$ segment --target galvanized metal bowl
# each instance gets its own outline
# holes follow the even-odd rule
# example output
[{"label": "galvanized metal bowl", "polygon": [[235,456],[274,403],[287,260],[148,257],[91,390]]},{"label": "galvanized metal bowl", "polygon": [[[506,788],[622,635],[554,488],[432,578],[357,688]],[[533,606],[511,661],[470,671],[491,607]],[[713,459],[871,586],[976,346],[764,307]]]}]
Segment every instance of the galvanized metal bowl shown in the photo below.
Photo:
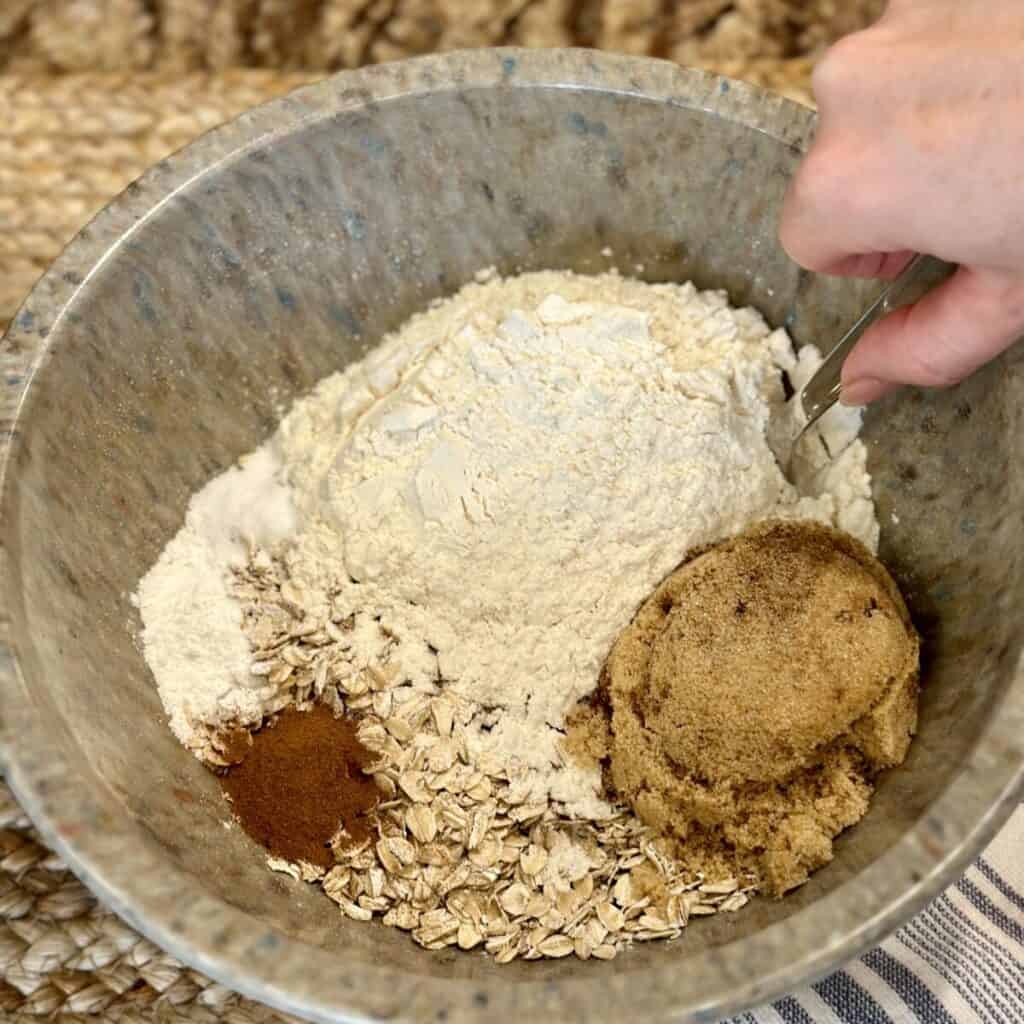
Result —
[{"label": "galvanized metal bowl", "polygon": [[804,342],[831,338],[865,299],[869,287],[804,276],[779,251],[775,228],[781,196],[814,124],[810,111],[750,87],[662,63],[589,53],[499,50],[448,55],[345,74],[258,109],[158,165],[85,228],[33,292],[6,339],[4,396],[12,422],[2,492],[2,745],[9,781],[42,831],[90,886],[132,924],[185,961],[260,1000],[317,1019],[620,1021],[710,1019],[819,976],[885,935],[954,878],[1008,814],[1024,765],[1024,686],[1018,666],[1024,634],[1022,371],[1016,356],[1002,359],[959,388],[940,394],[905,392],[871,413],[866,427],[886,558],[906,590],[927,647],[920,733],[907,764],[883,778],[871,814],[838,844],[837,860],[792,897],[692,926],[680,942],[641,947],[611,963],[566,961],[498,966],[478,955],[421,952],[400,932],[346,921],[318,891],[266,871],[260,850],[222,823],[227,814],[215,780],[173,740],[133,633],[137,620],[129,595],[181,521],[189,495],[272,432],[280,407],[344,365],[434,297],[450,293],[483,267],[605,269],[726,288]]}]

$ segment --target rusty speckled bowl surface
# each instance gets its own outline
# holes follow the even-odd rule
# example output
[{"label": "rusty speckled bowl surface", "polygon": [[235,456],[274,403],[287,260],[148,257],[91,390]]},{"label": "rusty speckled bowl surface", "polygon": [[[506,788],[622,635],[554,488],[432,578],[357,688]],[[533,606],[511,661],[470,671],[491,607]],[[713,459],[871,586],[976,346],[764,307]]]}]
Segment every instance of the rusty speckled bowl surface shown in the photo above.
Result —
[{"label": "rusty speckled bowl surface", "polygon": [[755,88],[664,63],[581,51],[481,50],[347,72],[253,111],[154,167],[86,227],[34,290],[5,339],[3,393],[9,438],[0,508],[2,750],[9,781],[42,832],[92,888],[134,926],[182,959],[252,997],[319,1021],[705,1021],[775,996],[834,968],[892,930],[956,877],[1009,813],[1024,765],[1022,494],[1022,363],[1012,353],[948,393],[903,392],[869,414],[866,430],[885,559],[900,579],[926,643],[920,735],[906,764],[883,778],[870,815],[839,842],[836,860],[791,897],[692,925],[677,943],[640,946],[610,963],[570,959],[499,966],[480,955],[421,951],[399,931],[347,921],[318,890],[265,870],[263,853],[232,827],[216,781],[172,737],[134,635],[139,623],[129,595],[182,520],[189,495],[271,434],[281,409],[437,296],[450,294],[483,267],[605,269],[727,288],[734,302],[756,306],[801,342],[834,338],[869,296],[871,287],[801,274],[778,247],[775,222],[784,190],[813,128],[812,112]]}]

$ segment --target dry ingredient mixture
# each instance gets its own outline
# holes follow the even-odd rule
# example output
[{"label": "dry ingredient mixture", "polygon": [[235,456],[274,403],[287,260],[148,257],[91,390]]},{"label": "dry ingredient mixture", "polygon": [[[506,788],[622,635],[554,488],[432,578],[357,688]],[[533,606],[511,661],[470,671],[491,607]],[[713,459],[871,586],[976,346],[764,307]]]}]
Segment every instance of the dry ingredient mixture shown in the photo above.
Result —
[{"label": "dry ingredient mixture", "polygon": [[739,866],[760,879],[762,890],[780,897],[832,859],[832,839],[866,813],[874,775],[904,760],[916,725],[919,644],[903,599],[885,568],[857,541],[820,523],[768,522],[692,556],[657,588],[612,648],[597,693],[570,730],[569,747],[606,765],[606,781],[650,826],[677,839],[676,857],[698,870],[727,872]]},{"label": "dry ingredient mixture", "polygon": [[600,772],[562,751],[567,714],[594,688],[607,653],[638,607],[687,552],[736,534],[763,518],[810,519],[841,527],[874,551],[878,537],[856,412],[838,408],[828,416],[817,466],[799,492],[783,478],[766,438],[786,415],[781,372],[799,386],[820,358],[809,348],[796,357],[784,331],[771,331],[755,311],[730,309],[723,292],[545,271],[504,280],[488,275],[417,317],[346,371],[328,378],[292,409],[269,444],[194,496],[183,528],[139,586],[144,646],[175,734],[209,765],[230,764],[231,736],[291,706],[325,705],[359,721],[359,740],[379,757],[372,770],[384,799],[377,809],[376,840],[337,850],[330,871],[302,862],[288,866],[297,877],[318,878],[347,914],[403,927],[428,948],[482,946],[500,960],[567,955],[610,957],[631,940],[677,935],[690,915],[738,908],[761,877],[681,863],[670,843],[604,794]]}]

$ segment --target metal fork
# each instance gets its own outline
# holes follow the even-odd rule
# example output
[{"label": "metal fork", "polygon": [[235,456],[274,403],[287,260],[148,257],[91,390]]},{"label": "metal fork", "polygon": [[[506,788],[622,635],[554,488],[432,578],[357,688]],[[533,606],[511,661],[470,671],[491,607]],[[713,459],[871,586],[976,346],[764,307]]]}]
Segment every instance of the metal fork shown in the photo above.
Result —
[{"label": "metal fork", "polygon": [[838,400],[841,388],[841,370],[847,356],[869,327],[892,310],[917,298],[952,271],[952,267],[932,257],[916,254],[903,271],[884,288],[831,350],[811,378],[793,398],[797,411],[793,425],[801,424],[780,462],[787,477],[792,479],[793,459],[801,441],[815,424]]}]

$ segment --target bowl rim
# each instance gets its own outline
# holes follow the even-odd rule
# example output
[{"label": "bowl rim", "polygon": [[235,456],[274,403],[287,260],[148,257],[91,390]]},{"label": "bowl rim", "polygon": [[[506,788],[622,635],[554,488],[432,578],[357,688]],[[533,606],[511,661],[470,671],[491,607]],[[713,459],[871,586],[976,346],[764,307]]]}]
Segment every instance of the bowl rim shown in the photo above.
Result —
[{"label": "bowl rim", "polygon": [[[257,1001],[312,1020],[425,1019],[420,1010],[453,1022],[555,1011],[564,1020],[709,1020],[762,1003],[822,976],[884,938],[956,878],[1008,818],[1024,785],[1024,675],[1018,666],[1013,685],[983,730],[971,758],[931,807],[891,849],[834,892],[778,924],[724,946],[689,955],[685,980],[669,966],[586,973],[578,978],[502,981],[500,972],[477,982],[414,975],[379,964],[351,970],[335,955],[294,940],[206,892],[194,877],[173,865],[153,840],[139,843],[138,825],[128,827],[113,795],[77,783],[74,753],[57,745],[22,676],[19,647],[31,639],[14,636],[9,611],[19,592],[6,552],[0,549],[0,700],[0,764],[14,793],[44,838],[98,897],[139,932],[187,964]],[[8,374],[0,389],[0,502],[8,505],[10,456],[19,448],[19,410],[71,304],[92,275],[174,194],[225,163],[312,123],[385,100],[470,88],[575,88],[614,93],[701,111],[759,131],[800,152],[807,148],[816,121],[814,111],[745,83],[663,61],[584,50],[530,50],[499,48],[434,55],[339,73],[245,113],[158,163],[105,207],[71,242],[33,289],[5,334],[0,354]],[[852,885],[860,896],[856,925],[840,931],[832,923],[833,900]],[[125,842],[135,844],[130,859],[124,855]]]}]

